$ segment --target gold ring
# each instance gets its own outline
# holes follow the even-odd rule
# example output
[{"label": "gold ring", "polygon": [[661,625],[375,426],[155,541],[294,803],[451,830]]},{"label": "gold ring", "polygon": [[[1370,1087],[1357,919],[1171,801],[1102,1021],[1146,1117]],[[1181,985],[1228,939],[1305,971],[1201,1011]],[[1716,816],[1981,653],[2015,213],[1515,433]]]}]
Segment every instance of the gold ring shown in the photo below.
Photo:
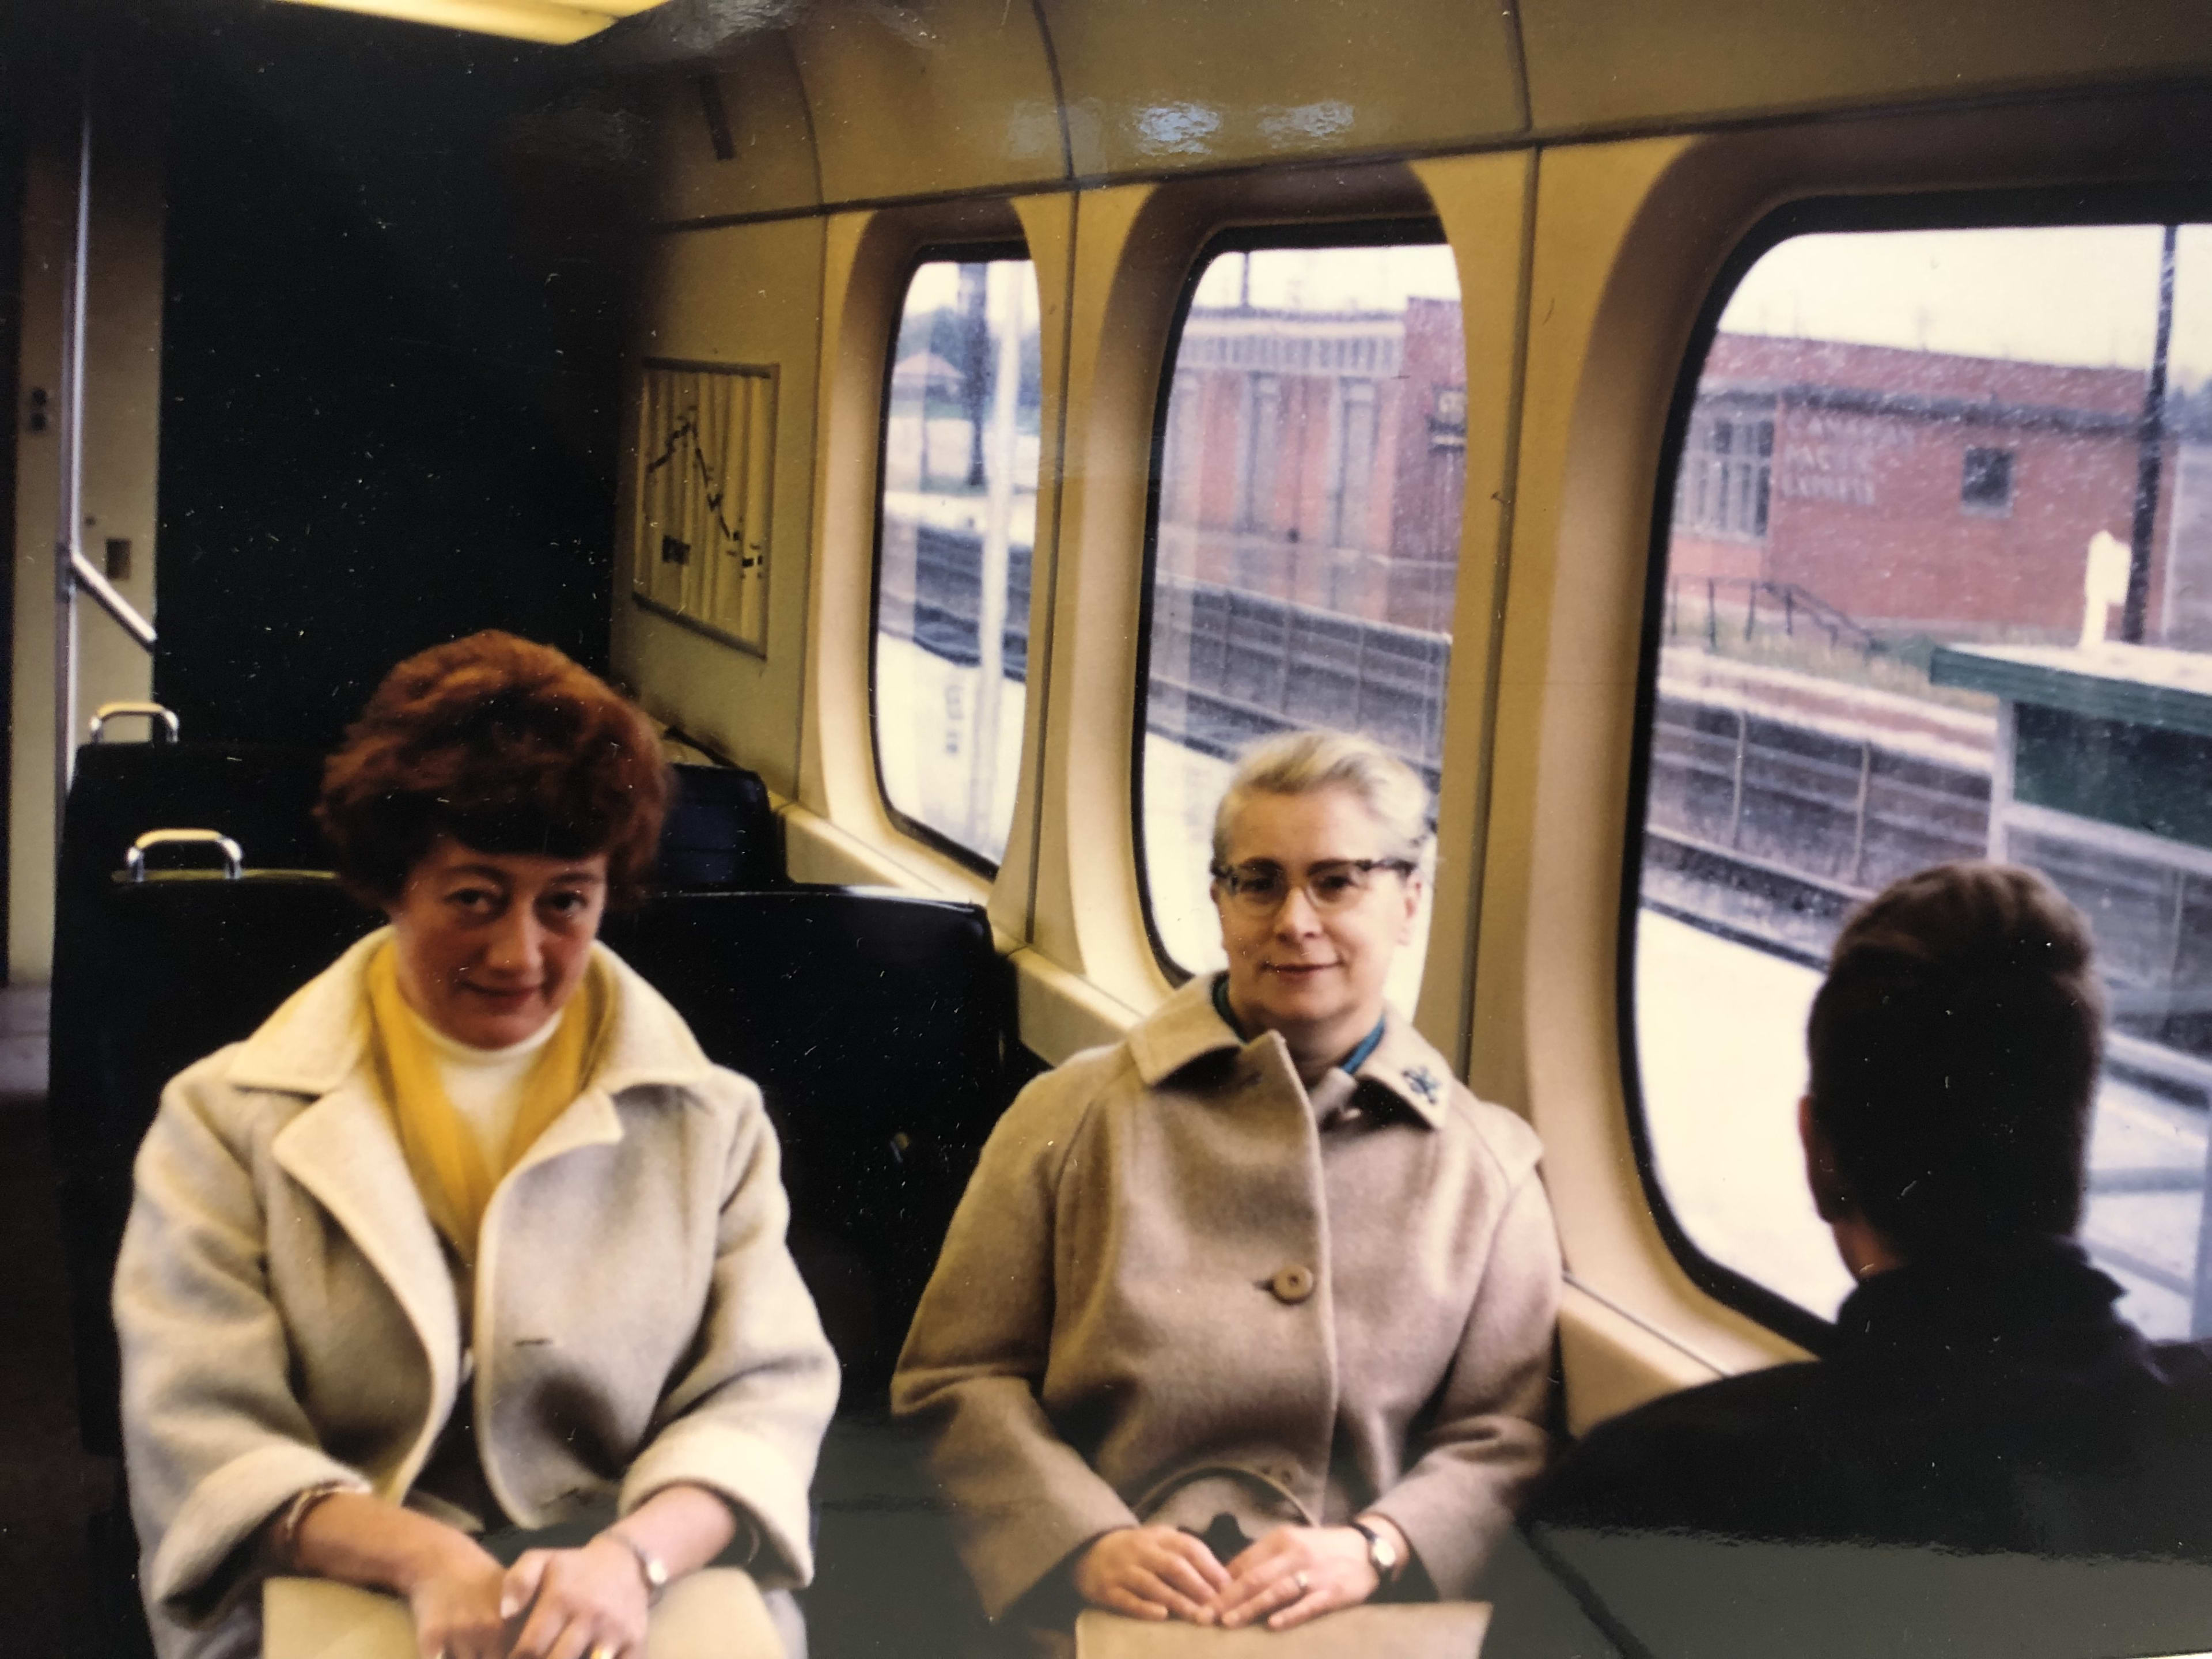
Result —
[{"label": "gold ring", "polygon": [[602,1642],[594,1645],[590,1651],[589,1659],[614,1659],[615,1649],[612,1644]]}]

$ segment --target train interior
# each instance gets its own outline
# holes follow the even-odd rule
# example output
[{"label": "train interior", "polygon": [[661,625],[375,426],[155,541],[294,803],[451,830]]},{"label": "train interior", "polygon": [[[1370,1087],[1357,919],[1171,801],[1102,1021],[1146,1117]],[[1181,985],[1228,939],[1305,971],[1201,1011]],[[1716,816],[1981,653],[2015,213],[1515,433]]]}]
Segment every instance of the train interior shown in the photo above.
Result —
[{"label": "train interior", "polygon": [[1663,1392],[1820,1350],[1847,1279],[1804,1194],[1794,1137],[1805,1007],[1849,906],[1915,867],[1988,854],[2041,867],[2094,917],[2114,1011],[2083,1237],[2147,1333],[2212,1335],[2212,40],[2192,0],[1905,0],[1173,4],[1172,0],[51,0],[0,23],[0,378],[9,389],[6,751],[0,1407],[0,1622],[9,1652],[137,1652],[103,1302],[134,1149],[163,1077],[254,1023],[370,920],[337,894],[307,816],[317,763],[386,666],[423,645],[494,626],[556,644],[637,698],[685,769],[656,907],[610,938],[675,996],[714,1054],[764,1081],[790,1156],[794,1243],[848,1374],[817,1492],[824,1567],[808,1612],[823,1656],[957,1651],[971,1632],[930,1491],[882,1421],[882,1381],[982,1135],[1025,1078],[1120,1034],[1187,978],[1219,966],[1204,869],[1212,803],[1243,744],[1304,725],[1373,735],[1435,787],[1437,867],[1395,997],[1477,1091],[1535,1124],[1566,1257],[1559,1428],[1571,1434]]}]

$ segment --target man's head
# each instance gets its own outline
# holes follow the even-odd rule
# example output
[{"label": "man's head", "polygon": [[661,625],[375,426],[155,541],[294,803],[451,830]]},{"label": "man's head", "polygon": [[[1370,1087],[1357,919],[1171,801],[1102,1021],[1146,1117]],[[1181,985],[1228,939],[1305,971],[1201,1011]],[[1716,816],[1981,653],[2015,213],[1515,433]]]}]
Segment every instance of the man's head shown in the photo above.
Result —
[{"label": "man's head", "polygon": [[2080,1220],[2087,1123],[2101,1058],[2104,1006],[2086,919],[2040,875],[2016,866],[1966,861],[1938,866],[1899,881],[1855,913],[1839,937],[1808,1023],[1809,1092],[1805,1109],[1809,1170],[1823,1219],[1872,1229],[1892,1255],[1908,1259],[1945,1255],[2022,1236],[2071,1234]]}]

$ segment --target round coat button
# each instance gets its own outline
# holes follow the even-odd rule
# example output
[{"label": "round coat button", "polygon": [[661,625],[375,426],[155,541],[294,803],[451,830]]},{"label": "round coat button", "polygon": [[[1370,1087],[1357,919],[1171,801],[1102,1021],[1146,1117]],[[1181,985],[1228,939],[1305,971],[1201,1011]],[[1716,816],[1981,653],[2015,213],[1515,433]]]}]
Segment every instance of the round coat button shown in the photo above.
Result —
[{"label": "round coat button", "polygon": [[1315,1274],[1310,1268],[1298,1264],[1280,1268],[1271,1280],[1270,1287],[1273,1294],[1286,1304],[1299,1304],[1310,1297],[1316,1286]]}]

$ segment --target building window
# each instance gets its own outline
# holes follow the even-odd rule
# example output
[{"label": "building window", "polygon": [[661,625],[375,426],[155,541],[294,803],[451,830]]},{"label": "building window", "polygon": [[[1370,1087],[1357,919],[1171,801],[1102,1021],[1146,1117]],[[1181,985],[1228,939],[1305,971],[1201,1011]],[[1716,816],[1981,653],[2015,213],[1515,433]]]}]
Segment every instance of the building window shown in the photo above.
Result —
[{"label": "building window", "polygon": [[[1456,272],[1448,247],[1435,241],[1326,246],[1256,246],[1242,238],[1201,259],[1172,359],[1160,422],[1158,508],[1153,540],[1139,782],[1147,916],[1170,967],[1200,973],[1223,963],[1207,878],[1212,811],[1238,753],[1255,739],[1290,729],[1324,727],[1370,734],[1437,781],[1465,465],[1465,359]],[[1423,945],[1419,939],[1398,957],[1389,995],[1409,1009],[1418,986]]]},{"label": "building window", "polygon": [[1025,702],[1030,560],[1034,545],[1042,404],[1038,298],[1032,264],[1024,258],[972,257],[925,260],[911,276],[892,353],[882,441],[872,690],[877,763],[886,802],[901,823],[974,862],[995,866],[1010,833]]},{"label": "building window", "polygon": [[1965,450],[1960,502],[1966,512],[1989,516],[2005,516],[2010,514],[2013,498],[2014,453],[2006,449],[1970,447]]},{"label": "building window", "polygon": [[[2212,642],[2212,426],[2189,394],[2169,402],[2142,599],[2140,654],[2100,645],[2127,625],[2111,555],[2125,556],[2145,451],[2140,423],[2160,340],[2171,339],[2168,384],[2193,389],[2212,374],[2212,226],[2179,228],[2171,328],[2159,319],[2161,226],[2106,225],[1948,230],[1847,228],[1784,240],[1752,264],[1725,304],[1686,404],[1650,654],[1639,873],[1625,938],[1632,1004],[1630,1081],[1654,1204],[1704,1282],[1812,1340],[1851,1285],[1806,1190],[1794,1108],[1806,1085],[1805,1019],[1827,954],[1850,908],[1904,875],[1941,861],[1996,856],[2039,867],[2091,917],[2113,1016],[2089,1149],[2083,1244],[2124,1291],[2123,1312],[2154,1338],[2212,1335],[2212,1209],[2206,1194],[2212,991],[2212,697],[2179,690],[2204,684]],[[2038,469],[2035,511],[2011,512],[2022,466]],[[2084,684],[2103,688],[2096,718],[2065,703]]]},{"label": "building window", "polygon": [[1684,449],[1680,487],[1676,492],[1675,526],[1691,533],[1725,539],[1759,541],[1767,536],[1776,425],[1771,411],[1753,412],[1724,405],[1717,408],[1700,407],[1693,413]]}]

